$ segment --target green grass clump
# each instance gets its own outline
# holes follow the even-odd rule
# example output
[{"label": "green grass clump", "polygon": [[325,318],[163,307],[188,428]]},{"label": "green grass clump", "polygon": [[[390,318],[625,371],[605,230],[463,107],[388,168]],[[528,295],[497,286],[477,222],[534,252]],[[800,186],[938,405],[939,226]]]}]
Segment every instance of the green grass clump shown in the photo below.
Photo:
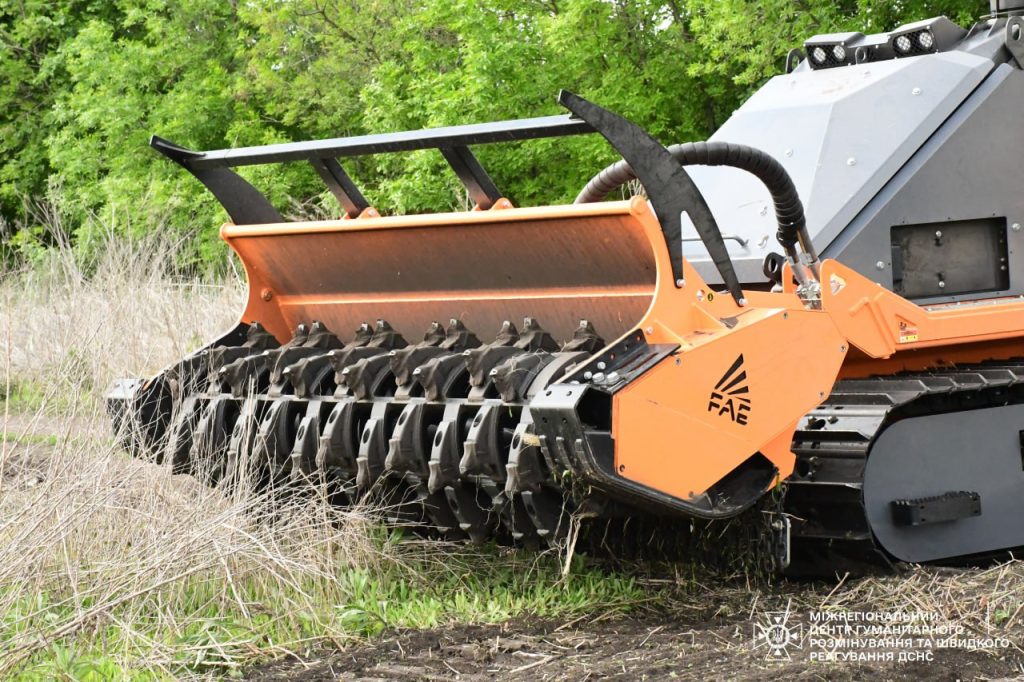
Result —
[{"label": "green grass clump", "polygon": [[[384,550],[396,558],[375,567],[348,567],[327,578],[309,578],[296,582],[268,580],[266,575],[254,575],[227,583],[225,575],[199,574],[98,613],[94,622],[37,648],[12,672],[14,680],[59,679],[89,680],[160,679],[209,672],[227,673],[286,652],[306,653],[322,645],[335,645],[371,637],[392,628],[429,628],[454,623],[495,623],[522,616],[554,617],[627,610],[644,599],[633,577],[606,573],[578,557],[573,570],[563,577],[558,557],[497,548],[429,547],[419,540],[398,541],[391,535]],[[94,599],[77,600],[67,595],[39,593],[17,599],[4,614],[0,631],[7,642],[51,635],[98,605]]]}]

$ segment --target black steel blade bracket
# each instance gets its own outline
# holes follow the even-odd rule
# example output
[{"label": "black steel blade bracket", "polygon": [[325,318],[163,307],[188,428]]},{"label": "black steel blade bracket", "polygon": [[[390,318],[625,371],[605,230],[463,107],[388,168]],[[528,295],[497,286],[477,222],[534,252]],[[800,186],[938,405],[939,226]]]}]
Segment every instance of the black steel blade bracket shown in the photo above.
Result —
[{"label": "black steel blade bracket", "polygon": [[463,145],[457,145],[448,147],[441,147],[440,151],[467,190],[471,198],[479,208],[485,210],[491,208],[501,197],[501,193],[486,171],[468,147]]},{"label": "black steel blade bracket", "polygon": [[370,206],[368,202],[336,159],[331,158],[311,159],[310,163],[318,173],[325,184],[342,206],[349,218],[356,218]]},{"label": "black steel blade bracket", "polygon": [[683,285],[682,252],[682,213],[686,212],[698,232],[730,293],[739,305],[745,304],[741,287],[719,227],[704,198],[686,171],[659,142],[638,126],[626,119],[563,89],[559,94],[559,103],[589,124],[602,135],[632,168],[637,178],[644,188],[661,226],[671,261],[674,281],[679,288]]},{"label": "black steel blade bracket", "polygon": [[238,174],[226,167],[206,168],[194,168],[194,162],[204,157],[203,153],[184,148],[154,135],[150,140],[150,146],[187,170],[211,191],[227,212],[232,222],[237,225],[260,224],[284,222],[282,217],[265,196]]}]

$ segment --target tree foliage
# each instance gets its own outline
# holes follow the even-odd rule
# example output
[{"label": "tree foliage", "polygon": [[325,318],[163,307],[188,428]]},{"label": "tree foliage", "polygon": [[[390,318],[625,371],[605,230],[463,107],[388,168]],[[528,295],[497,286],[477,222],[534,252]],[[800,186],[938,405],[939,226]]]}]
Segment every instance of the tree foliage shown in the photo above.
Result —
[{"label": "tree foliage", "polygon": [[[125,230],[174,229],[195,245],[195,259],[209,255],[224,214],[197,182],[146,147],[152,132],[186,146],[202,149],[408,129],[558,113],[555,95],[561,87],[571,89],[635,120],[665,142],[701,139],[713,131],[746,96],[783,66],[786,53],[812,34],[844,30],[879,31],[940,13],[967,25],[987,8],[980,0],[331,0],[0,0],[0,209],[6,224],[33,228],[24,206],[26,197],[52,197],[71,218],[79,248],[87,248],[96,223],[114,224]],[[482,160],[516,204],[569,201],[589,175],[614,157],[607,145],[591,136],[480,148]],[[347,160],[347,168],[382,212],[414,212],[466,207],[467,198],[437,152],[424,152]],[[338,213],[338,209],[308,168],[301,165],[250,169],[245,174],[286,212]]]}]

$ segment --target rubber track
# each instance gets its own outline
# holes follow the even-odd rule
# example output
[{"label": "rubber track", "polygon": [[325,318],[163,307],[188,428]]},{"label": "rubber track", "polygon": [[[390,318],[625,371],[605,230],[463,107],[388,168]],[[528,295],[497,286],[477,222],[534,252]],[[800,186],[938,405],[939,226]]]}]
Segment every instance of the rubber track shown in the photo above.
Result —
[{"label": "rubber track", "polygon": [[788,573],[816,575],[848,571],[860,572],[873,566],[890,564],[890,558],[876,545],[866,519],[862,490],[865,465],[873,441],[884,429],[902,418],[952,412],[1024,402],[1024,358],[931,371],[862,379],[840,380],[824,403],[805,417],[794,437],[793,451],[797,456],[795,473],[786,483],[783,509],[791,518],[791,562]]}]

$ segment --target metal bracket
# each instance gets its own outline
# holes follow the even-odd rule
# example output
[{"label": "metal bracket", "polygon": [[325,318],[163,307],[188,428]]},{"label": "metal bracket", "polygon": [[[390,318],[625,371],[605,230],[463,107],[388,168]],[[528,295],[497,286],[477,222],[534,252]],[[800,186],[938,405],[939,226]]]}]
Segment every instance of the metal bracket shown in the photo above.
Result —
[{"label": "metal bracket", "polygon": [[157,136],[152,136],[150,142],[150,146],[186,169],[211,191],[225,209],[235,225],[273,223],[284,222],[282,217],[265,196],[243,178],[229,168],[223,167],[197,169],[193,166],[194,160],[202,156],[201,153],[183,148]]},{"label": "metal bracket", "polygon": [[674,282],[681,287],[683,282],[682,229],[681,215],[684,211],[688,214],[729,292],[737,303],[742,305],[743,293],[719,227],[704,198],[686,171],[667,149],[637,125],[570,92],[562,90],[559,95],[559,103],[587,122],[606,139],[632,168],[637,178],[644,188],[660,224],[670,258]]},{"label": "metal bracket", "polygon": [[370,205],[336,159],[327,158],[325,159],[311,159],[310,163],[318,173],[328,188],[342,206],[349,218],[356,218]]},{"label": "metal bracket", "polygon": [[792,73],[799,65],[804,58],[803,52],[798,48],[793,48],[787,54],[785,66],[785,73]]},{"label": "metal bracket", "polygon": [[479,208],[483,210],[489,209],[497,201],[501,198],[501,193],[475,156],[467,146],[458,145],[447,147],[441,147],[440,151],[469,193],[470,197]]},{"label": "metal bracket", "polygon": [[791,523],[788,514],[779,512],[768,514],[776,518],[771,522],[773,553],[772,558],[775,570],[780,573],[790,566],[791,560]]},{"label": "metal bracket", "polygon": [[894,525],[902,527],[948,522],[982,515],[980,496],[977,492],[955,491],[931,497],[893,500],[890,504]]},{"label": "metal bracket", "polygon": [[1024,20],[1019,16],[1009,16],[1004,30],[1005,41],[1005,45],[1016,63],[1018,68],[1024,68]]},{"label": "metal bracket", "polygon": [[[749,240],[737,235],[723,235],[722,238],[724,240],[733,240],[737,242],[744,247],[749,243]],[[703,241],[698,237],[695,238],[691,237],[689,238],[685,238],[681,241],[686,242],[696,242]]]}]

